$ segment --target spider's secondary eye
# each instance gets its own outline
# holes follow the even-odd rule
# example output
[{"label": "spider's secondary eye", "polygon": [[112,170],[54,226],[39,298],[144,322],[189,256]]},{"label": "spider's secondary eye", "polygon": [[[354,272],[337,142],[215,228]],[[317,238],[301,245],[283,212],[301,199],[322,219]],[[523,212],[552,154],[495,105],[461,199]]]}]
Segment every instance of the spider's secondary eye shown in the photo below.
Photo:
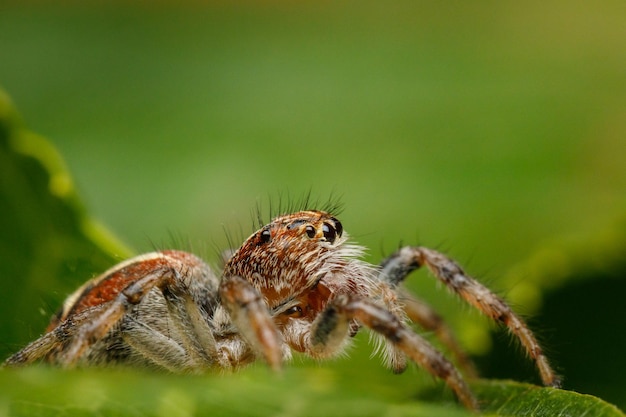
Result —
[{"label": "spider's secondary eye", "polygon": [[260,237],[262,243],[266,243],[270,241],[271,239],[271,232],[267,229],[266,229],[261,232]]},{"label": "spider's secondary eye", "polygon": [[285,311],[283,314],[293,317],[298,318],[303,316],[303,309],[299,306],[293,306]]},{"label": "spider's secondary eye", "polygon": [[316,231],[314,227],[309,225],[307,227],[306,225],[305,231],[308,237],[311,238],[315,237],[316,233]]},{"label": "spider's secondary eye", "polygon": [[322,227],[323,234],[326,240],[331,243],[334,243],[335,240],[337,235],[337,232],[334,227],[326,223],[324,223]]},{"label": "spider's secondary eye", "polygon": [[333,217],[332,219],[335,225],[336,233],[337,231],[337,236],[341,237],[343,233],[343,227],[340,221],[337,219]]}]

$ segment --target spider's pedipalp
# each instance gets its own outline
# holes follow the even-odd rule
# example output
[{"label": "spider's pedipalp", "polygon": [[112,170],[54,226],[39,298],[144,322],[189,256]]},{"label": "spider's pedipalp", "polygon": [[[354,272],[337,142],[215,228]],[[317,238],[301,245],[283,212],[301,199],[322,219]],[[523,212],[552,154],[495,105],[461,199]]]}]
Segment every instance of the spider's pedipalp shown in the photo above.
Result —
[{"label": "spider's pedipalp", "polygon": [[219,290],[222,302],[238,330],[253,348],[265,358],[271,368],[277,371],[280,370],[283,358],[282,338],[268,310],[267,305],[257,290],[245,279],[236,275],[223,277]]},{"label": "spider's pedipalp", "polygon": [[552,369],[537,340],[523,320],[515,314],[505,302],[486,287],[465,273],[461,267],[455,262],[441,253],[425,247],[411,247],[407,246],[397,251],[383,262],[383,270],[398,271],[395,275],[390,274],[396,282],[401,282],[408,273],[422,266],[426,266],[432,273],[438,279],[467,302],[492,319],[503,324],[517,337],[528,354],[535,362],[544,385],[556,387],[560,387],[560,379]]}]

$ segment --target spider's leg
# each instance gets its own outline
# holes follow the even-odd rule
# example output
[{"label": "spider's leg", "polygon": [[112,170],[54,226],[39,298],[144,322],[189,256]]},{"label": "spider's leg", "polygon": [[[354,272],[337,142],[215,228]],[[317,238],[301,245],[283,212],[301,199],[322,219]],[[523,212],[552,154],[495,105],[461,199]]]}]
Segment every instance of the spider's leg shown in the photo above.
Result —
[{"label": "spider's leg", "polygon": [[[201,368],[214,365],[217,357],[217,344],[213,332],[195,300],[193,298],[188,286],[182,284],[181,280],[167,280],[159,286],[166,301],[170,319],[178,332],[183,351],[187,353],[190,368]],[[155,346],[148,339],[149,347]]]},{"label": "spider's leg", "polygon": [[401,284],[412,271],[420,266],[413,263],[408,263],[394,254],[384,260],[381,264],[381,268],[379,278],[391,286],[398,293],[398,299],[403,306],[405,312],[409,319],[424,329],[432,332],[454,356],[457,363],[467,376],[472,377],[478,376],[475,366],[464,350],[458,342],[452,331],[435,309],[422,300],[407,291]]},{"label": "spider's leg", "polygon": [[415,333],[409,328],[397,317],[385,308],[368,299],[352,297],[341,295],[332,300],[321,314],[325,317],[315,328],[311,336],[312,347],[326,345],[334,340],[338,340],[339,334],[345,334],[347,330],[347,323],[351,320],[355,319],[360,323],[386,338],[388,342],[405,354],[417,364],[434,376],[444,380],[449,387],[453,390],[460,401],[469,409],[477,410],[479,405],[460,374],[451,362],[450,362],[425,339]]},{"label": "spider's leg", "polygon": [[[93,344],[105,337],[114,326],[118,324],[131,307],[140,303],[149,291],[153,289],[159,282],[172,276],[175,272],[169,267],[157,268],[131,283],[118,293],[114,299],[102,304],[104,308],[91,320],[80,325],[68,345],[57,357],[56,361],[65,366],[73,366]],[[64,323],[72,319],[71,315]]]},{"label": "spider's leg", "polygon": [[312,323],[309,340],[305,341],[308,345],[306,351],[313,357],[322,359],[334,356],[337,352],[341,352],[349,336],[351,324],[350,319],[337,308],[333,302],[329,302]]},{"label": "spider's leg", "polygon": [[34,363],[47,357],[55,351],[61,349],[65,343],[69,341],[74,334],[76,329],[84,322],[89,320],[96,314],[98,309],[93,309],[79,313],[70,320],[64,321],[8,358],[4,361],[3,366],[12,367],[22,366]]},{"label": "spider's leg", "polygon": [[172,372],[190,369],[189,360],[189,356],[183,347],[169,337],[160,332],[155,330],[146,324],[131,317],[127,316],[123,321],[121,332],[124,342],[143,355],[143,356],[159,366]]},{"label": "spider's leg", "polygon": [[478,373],[473,362],[468,356],[456,339],[452,331],[441,316],[428,304],[424,301],[416,297],[403,288],[397,288],[398,298],[403,305],[408,318],[425,330],[432,331],[441,342],[453,354],[457,364],[468,378],[476,378]]},{"label": "spider's leg", "polygon": [[222,302],[239,331],[254,350],[262,355],[272,369],[278,371],[281,366],[283,356],[282,347],[283,343],[281,336],[261,295],[248,281],[237,275],[223,277],[219,291]]},{"label": "spider's leg", "polygon": [[[166,302],[167,310],[166,314],[167,318],[166,328],[162,325],[151,325],[144,321],[142,317],[136,318],[132,315],[128,315],[122,320],[121,334],[125,342],[131,346],[145,357],[160,366],[173,372],[201,370],[208,367],[217,366],[218,359],[217,344],[207,318],[204,317],[198,304],[193,300],[188,287],[177,280],[164,279],[159,288]],[[150,302],[146,302],[143,311],[151,310]],[[175,335],[170,334],[173,330]]]},{"label": "spider's leg", "polygon": [[3,366],[11,367],[27,365],[35,362],[45,357],[61,342],[62,338],[59,332],[51,331],[30,343],[25,347],[5,360]]},{"label": "spider's leg", "polygon": [[483,313],[494,320],[503,323],[518,338],[529,355],[536,363],[543,383],[547,386],[560,387],[560,379],[552,369],[537,340],[523,320],[515,314],[512,310],[503,300],[473,278],[466,274],[460,266],[455,262],[437,251],[422,247],[404,247],[389,257],[383,264],[383,271],[387,268],[406,271],[405,276],[409,272],[422,266],[426,266],[433,274],[449,288]]}]

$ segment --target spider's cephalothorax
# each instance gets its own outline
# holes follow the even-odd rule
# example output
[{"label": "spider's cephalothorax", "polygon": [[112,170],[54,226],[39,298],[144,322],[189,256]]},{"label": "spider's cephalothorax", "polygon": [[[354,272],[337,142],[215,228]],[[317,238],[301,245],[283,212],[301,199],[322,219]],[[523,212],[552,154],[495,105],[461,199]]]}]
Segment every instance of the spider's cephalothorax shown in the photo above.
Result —
[{"label": "spider's cephalothorax", "polygon": [[454,355],[457,365],[470,377],[476,375],[473,367],[438,314],[426,304],[405,290],[401,285],[408,273],[424,265],[453,291],[488,316],[508,327],[536,363],[544,385],[559,386],[559,380],[549,365],[533,334],[519,317],[498,297],[463,271],[458,264],[438,252],[422,247],[403,247],[376,267],[360,260],[364,248],[350,243],[339,220],[325,211],[307,210],[277,217],[252,235],[226,261],[222,275],[218,277],[207,264],[192,254],[179,251],[154,252],[125,261],[84,285],[68,298],[45,334],[5,361],[6,366],[18,366],[42,359],[65,366],[117,363],[148,365],[175,371],[199,371],[209,368],[227,369],[240,367],[261,357],[275,370],[296,350],[317,358],[333,357],[343,353],[350,339],[362,326],[372,331],[383,348],[385,363],[396,372],[404,371],[407,357],[433,375],[444,380],[466,407],[477,408],[477,403],[457,368],[408,325],[410,321],[434,333]]},{"label": "spider's cephalothorax", "polygon": [[[377,269],[357,258],[363,254],[363,247],[347,243],[348,238],[339,220],[327,213],[320,211],[303,211],[278,217],[248,238],[226,263],[223,276],[236,276],[245,279],[258,291],[268,305],[274,321],[282,334],[283,341],[297,351],[306,352],[315,357],[333,356],[348,340],[342,336],[336,341],[337,347],[320,349],[316,347],[311,339],[311,330],[313,322],[325,308],[329,300],[341,294],[363,297],[374,296],[381,289],[376,280]],[[349,321],[350,334],[355,334],[358,326],[355,320]]]},{"label": "spider's cephalothorax", "polygon": [[238,275],[249,281],[268,301],[270,308],[274,308],[284,300],[289,299],[310,288],[326,276],[337,272],[345,268],[351,257],[360,253],[360,248],[346,245],[341,223],[336,219],[322,212],[316,211],[304,211],[293,214],[279,217],[249,237],[227,262],[224,269],[224,275]]},{"label": "spider's cephalothorax", "polygon": [[[363,247],[347,243],[347,236],[340,221],[325,212],[317,211],[304,211],[279,217],[248,238],[226,263],[224,270],[224,276],[237,275],[247,280],[263,295],[270,308],[274,310],[286,304],[297,306],[296,301],[300,301],[300,308],[311,307],[306,300],[299,300],[312,292],[328,293],[328,289],[335,294],[347,291],[364,296],[368,295],[375,277],[376,270],[368,264],[358,259],[363,253]],[[325,300],[311,314],[319,313],[319,307],[326,305]]]}]

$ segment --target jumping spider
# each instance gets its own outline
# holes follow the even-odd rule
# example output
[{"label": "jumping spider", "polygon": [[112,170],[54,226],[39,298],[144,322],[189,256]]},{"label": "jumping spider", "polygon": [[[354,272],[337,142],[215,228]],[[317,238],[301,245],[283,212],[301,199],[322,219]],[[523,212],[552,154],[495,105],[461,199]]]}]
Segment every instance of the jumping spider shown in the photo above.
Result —
[{"label": "jumping spider", "polygon": [[344,352],[352,336],[362,327],[368,328],[380,342],[385,364],[395,372],[402,372],[410,359],[433,375],[444,380],[466,407],[477,410],[477,402],[457,368],[427,341],[409,328],[408,322],[412,321],[433,332],[456,354],[458,365],[471,375],[474,371],[439,316],[429,307],[402,288],[401,283],[415,269],[425,266],[450,289],[486,315],[507,326],[535,362],[544,385],[558,386],[559,382],[530,329],[499,297],[465,273],[458,264],[440,253],[424,247],[403,247],[386,259],[377,267],[360,260],[365,248],[351,243],[339,220],[325,211],[307,210],[279,216],[253,234],[226,261],[220,276],[203,261],[190,253],[168,250],[144,254],[123,262],[82,286],[67,299],[42,336],[6,360],[5,365],[18,366],[42,359],[65,367],[117,363],[154,366],[177,372],[199,371],[209,368],[227,369],[238,368],[262,357],[276,371],[296,350],[318,359],[334,357]]}]

